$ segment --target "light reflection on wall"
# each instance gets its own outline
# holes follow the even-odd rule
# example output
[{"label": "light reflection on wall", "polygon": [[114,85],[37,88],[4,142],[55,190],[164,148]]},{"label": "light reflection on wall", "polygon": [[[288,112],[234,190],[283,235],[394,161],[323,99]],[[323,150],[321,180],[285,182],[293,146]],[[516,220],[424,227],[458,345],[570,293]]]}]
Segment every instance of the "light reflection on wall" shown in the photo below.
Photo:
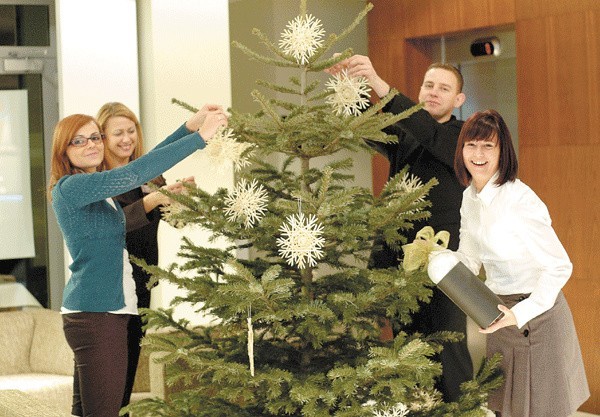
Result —
[{"label": "light reflection on wall", "polygon": [[29,149],[29,137],[27,95],[27,91],[21,90],[0,91],[0,259],[16,259],[34,257],[35,255],[31,199]]}]

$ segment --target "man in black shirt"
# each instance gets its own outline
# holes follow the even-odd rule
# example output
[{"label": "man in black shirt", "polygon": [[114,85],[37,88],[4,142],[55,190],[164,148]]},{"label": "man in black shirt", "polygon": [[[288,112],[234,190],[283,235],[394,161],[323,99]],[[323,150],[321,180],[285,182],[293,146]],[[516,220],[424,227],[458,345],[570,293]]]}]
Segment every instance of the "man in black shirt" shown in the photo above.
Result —
[{"label": "man in black shirt", "polygon": [[[447,230],[450,234],[449,249],[456,250],[459,242],[460,210],[463,188],[456,178],[453,167],[455,150],[460,130],[463,123],[452,115],[454,108],[458,108],[465,102],[465,96],[462,92],[463,78],[456,68],[447,64],[435,63],[430,66],[424,76],[418,99],[425,104],[423,109],[385,129],[386,133],[398,136],[398,142],[389,144],[371,143],[374,148],[385,156],[390,162],[390,179],[406,166],[410,166],[410,174],[414,174],[424,183],[435,177],[440,183],[429,192],[431,218],[416,224],[406,235],[409,243],[413,241],[417,232],[427,224],[436,231]],[[473,378],[473,368],[466,342],[466,315],[435,287],[431,301],[427,304],[422,304],[420,310],[414,315],[412,325],[404,331],[427,333],[446,330],[464,333],[465,337],[461,342],[446,344],[440,357],[443,369],[443,374],[437,386],[444,396],[445,401],[455,401],[459,396],[461,383]],[[328,70],[329,73],[335,73],[343,68],[347,69],[349,77],[365,77],[376,94],[381,98],[389,93],[391,87],[378,76],[369,58],[361,55],[354,55]],[[373,267],[382,268],[399,266],[401,254],[385,246],[383,250],[372,254],[371,260]],[[398,114],[416,104],[403,94],[398,94],[384,107],[383,111]]]}]

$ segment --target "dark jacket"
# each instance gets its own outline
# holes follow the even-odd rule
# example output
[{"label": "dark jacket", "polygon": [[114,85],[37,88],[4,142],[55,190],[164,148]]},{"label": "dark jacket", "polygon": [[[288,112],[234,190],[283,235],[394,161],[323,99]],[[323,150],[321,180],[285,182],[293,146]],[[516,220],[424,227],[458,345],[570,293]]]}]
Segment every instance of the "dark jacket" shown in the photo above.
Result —
[{"label": "dark jacket", "polygon": [[[435,177],[440,183],[430,191],[428,199],[433,205],[428,209],[432,216],[425,221],[419,222],[410,230],[404,233],[409,243],[413,241],[416,234],[423,226],[430,225],[435,231],[446,230],[451,234],[449,247],[455,251],[458,247],[460,220],[460,209],[464,187],[457,180],[453,167],[455,151],[459,135],[463,122],[452,116],[450,120],[444,123],[438,123],[426,110],[421,110],[385,129],[386,133],[396,135],[399,143],[384,144],[371,142],[370,145],[387,158],[390,163],[390,179],[408,164],[410,167],[409,172],[415,175],[424,183]],[[372,254],[372,265],[376,267],[397,266],[399,254],[384,245],[383,251]],[[398,94],[384,107],[383,111],[398,114],[416,104],[403,94]]]},{"label": "dark jacket", "polygon": [[[158,206],[148,213],[145,212],[143,201],[143,197],[149,193],[144,190],[145,187],[139,187],[115,197],[115,199],[123,209],[126,220],[126,242],[128,253],[132,256],[145,260],[150,265],[157,265],[158,261],[158,251],[157,234],[159,222],[161,218],[160,208]],[[136,285],[136,292],[138,300],[138,307],[148,308],[150,305],[150,291],[147,287],[150,276],[142,268],[132,262],[133,275]],[[151,182],[159,186],[165,185],[165,179],[161,176]]]}]

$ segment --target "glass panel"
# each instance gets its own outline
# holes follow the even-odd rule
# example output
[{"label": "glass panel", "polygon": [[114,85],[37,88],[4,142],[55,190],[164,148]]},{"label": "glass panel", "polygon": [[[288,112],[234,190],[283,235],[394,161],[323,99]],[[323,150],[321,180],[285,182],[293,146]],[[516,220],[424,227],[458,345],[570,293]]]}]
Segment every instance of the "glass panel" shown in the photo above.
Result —
[{"label": "glass panel", "polygon": [[0,5],[0,46],[12,46],[16,44],[16,7],[12,5]]},{"label": "glass panel", "polygon": [[49,6],[45,5],[0,5],[0,46],[50,46],[49,15]]},{"label": "glass panel", "polygon": [[0,236],[0,259],[29,258],[34,256],[33,219],[31,206],[29,142],[27,97],[27,91],[23,90],[0,91],[0,228],[2,232]]},{"label": "glass panel", "polygon": [[[29,155],[31,198],[31,208],[33,216],[33,234],[35,253],[34,257],[18,257],[0,260],[0,273],[15,276],[17,281],[23,283],[44,307],[48,307],[48,239],[45,189],[46,185],[43,133],[42,78],[40,74],[31,74],[27,75],[0,75],[0,89],[7,90],[27,90],[27,97],[29,140]],[[0,171],[4,171],[3,165]]]}]

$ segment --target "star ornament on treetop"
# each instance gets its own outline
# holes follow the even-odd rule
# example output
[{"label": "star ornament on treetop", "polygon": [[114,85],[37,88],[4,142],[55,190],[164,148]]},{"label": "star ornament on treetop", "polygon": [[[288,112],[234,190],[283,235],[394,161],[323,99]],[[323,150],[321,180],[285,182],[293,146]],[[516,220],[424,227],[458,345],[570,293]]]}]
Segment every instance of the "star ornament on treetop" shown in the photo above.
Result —
[{"label": "star ornament on treetop", "polygon": [[317,217],[313,215],[306,219],[303,213],[300,213],[288,216],[287,221],[281,226],[280,230],[283,236],[277,239],[277,244],[280,246],[279,253],[291,266],[296,266],[302,270],[306,266],[313,267],[317,265],[317,260],[322,258],[325,253],[321,250],[324,245],[325,241],[321,236],[323,232],[323,228],[321,224],[317,223]]},{"label": "star ornament on treetop", "polygon": [[326,102],[330,104],[337,115],[353,116],[359,116],[362,110],[367,108],[369,104],[369,93],[371,90],[365,77],[348,77],[347,70],[344,69],[339,73],[333,76],[326,84],[329,90],[333,90],[333,93],[327,97]]},{"label": "star ornament on treetop", "polygon": [[306,64],[308,60],[322,44],[325,32],[322,28],[321,21],[313,16],[309,14],[310,15],[298,16],[293,20],[287,23],[287,27],[281,35],[282,38],[279,43],[279,46],[285,53],[293,56],[299,64]]}]

